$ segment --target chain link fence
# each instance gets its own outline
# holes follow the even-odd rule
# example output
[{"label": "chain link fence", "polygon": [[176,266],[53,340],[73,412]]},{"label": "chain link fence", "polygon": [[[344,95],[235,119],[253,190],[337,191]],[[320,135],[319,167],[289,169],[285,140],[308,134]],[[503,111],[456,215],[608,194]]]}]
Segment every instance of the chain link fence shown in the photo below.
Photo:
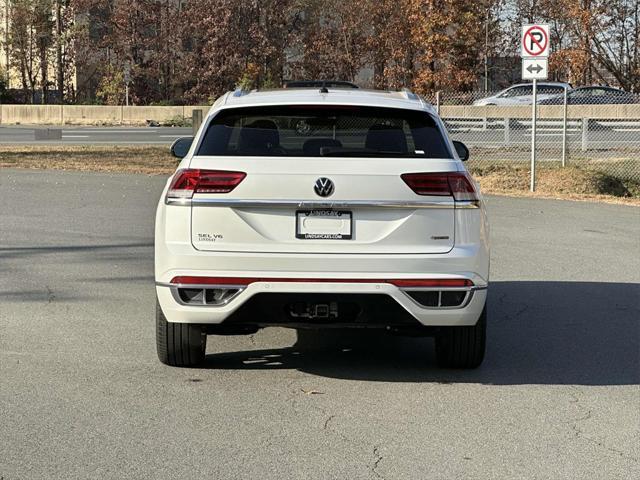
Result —
[{"label": "chain link fence", "polygon": [[[538,90],[536,168],[571,166],[595,169],[620,179],[640,182],[640,95],[603,87],[591,87],[565,90],[562,85],[543,85]],[[464,142],[470,149],[470,167],[475,168],[510,166],[528,168],[531,158],[532,108],[532,90],[530,86],[517,86],[498,92],[439,92],[427,99],[438,109],[453,139]]]}]

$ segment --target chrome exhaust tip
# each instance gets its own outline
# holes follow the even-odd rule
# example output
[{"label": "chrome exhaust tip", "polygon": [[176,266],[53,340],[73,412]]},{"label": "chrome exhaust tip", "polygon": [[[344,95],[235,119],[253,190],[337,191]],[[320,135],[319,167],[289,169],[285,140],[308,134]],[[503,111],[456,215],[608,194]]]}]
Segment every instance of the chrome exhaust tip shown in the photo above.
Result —
[{"label": "chrome exhaust tip", "polygon": [[175,299],[182,305],[201,306],[220,306],[226,304],[239,294],[242,289],[225,287],[207,286],[209,287],[176,287],[172,288],[172,292]]}]

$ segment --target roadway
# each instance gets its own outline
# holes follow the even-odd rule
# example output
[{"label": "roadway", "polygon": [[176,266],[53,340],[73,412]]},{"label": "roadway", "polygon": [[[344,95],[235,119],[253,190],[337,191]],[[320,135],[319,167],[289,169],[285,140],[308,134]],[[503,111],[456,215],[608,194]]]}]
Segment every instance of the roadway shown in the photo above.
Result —
[{"label": "roadway", "polygon": [[[34,130],[47,127],[23,126],[1,126],[0,131],[0,144],[29,145],[84,145],[88,144],[99,145],[124,145],[147,144],[170,145],[176,138],[192,135],[192,128],[168,127],[108,127],[50,126],[50,128],[62,130],[62,140],[34,140]],[[588,133],[588,145],[592,148],[640,148],[640,127],[601,128],[595,125]],[[467,128],[456,124],[451,130],[453,138],[464,142],[469,146],[486,147],[507,145],[504,128],[489,128],[484,130],[479,128]],[[561,146],[562,131],[559,126],[539,127],[537,137],[540,144]],[[531,138],[530,127],[519,126],[510,128],[508,145],[528,146]],[[568,143],[573,144],[582,144],[582,130],[574,128],[568,130]]]},{"label": "roadway", "polygon": [[432,340],[394,337],[381,334],[312,333],[298,337],[294,331],[270,328],[250,337],[210,337],[206,365],[191,370],[165,367],[156,358],[154,336],[153,226],[155,205],[166,178],[157,176],[48,171],[0,170],[0,478],[5,480],[114,478],[355,479],[461,478],[640,479],[639,303],[640,289],[640,210],[634,207],[561,201],[491,197],[487,200],[492,224],[492,281],[489,298],[489,334],[487,358],[481,369],[466,372],[436,369]]},{"label": "roadway", "polygon": [[[45,144],[81,145],[86,144],[107,145],[164,144],[170,145],[176,138],[192,135],[192,128],[170,127],[101,127],[57,126],[53,125],[48,127],[36,126],[8,126],[0,127],[0,144],[34,145]],[[44,128],[62,129],[62,140],[34,140],[34,130]]]}]

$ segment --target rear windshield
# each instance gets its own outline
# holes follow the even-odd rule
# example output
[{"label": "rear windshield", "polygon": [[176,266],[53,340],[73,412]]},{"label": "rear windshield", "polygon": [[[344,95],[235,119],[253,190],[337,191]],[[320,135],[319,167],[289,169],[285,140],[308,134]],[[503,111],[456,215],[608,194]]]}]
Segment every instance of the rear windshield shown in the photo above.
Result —
[{"label": "rear windshield", "polygon": [[433,117],[426,112],[398,109],[343,106],[282,106],[278,107],[259,107],[227,109],[220,112],[211,121],[198,150],[197,155],[230,156],[295,156],[316,157],[329,156],[352,157],[395,157],[452,158],[448,146]]}]

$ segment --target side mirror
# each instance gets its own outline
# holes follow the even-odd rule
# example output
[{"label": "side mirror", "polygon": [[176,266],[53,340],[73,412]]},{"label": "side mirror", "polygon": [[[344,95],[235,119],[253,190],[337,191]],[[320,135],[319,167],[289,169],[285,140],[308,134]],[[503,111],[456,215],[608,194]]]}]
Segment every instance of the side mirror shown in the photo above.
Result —
[{"label": "side mirror", "polygon": [[467,161],[469,158],[469,150],[464,143],[463,143],[459,141],[453,141],[454,146],[459,157],[461,161]]},{"label": "side mirror", "polygon": [[170,147],[171,153],[174,157],[180,158],[184,158],[187,154],[191,146],[194,139],[193,137],[182,137],[177,139],[176,139]]}]

